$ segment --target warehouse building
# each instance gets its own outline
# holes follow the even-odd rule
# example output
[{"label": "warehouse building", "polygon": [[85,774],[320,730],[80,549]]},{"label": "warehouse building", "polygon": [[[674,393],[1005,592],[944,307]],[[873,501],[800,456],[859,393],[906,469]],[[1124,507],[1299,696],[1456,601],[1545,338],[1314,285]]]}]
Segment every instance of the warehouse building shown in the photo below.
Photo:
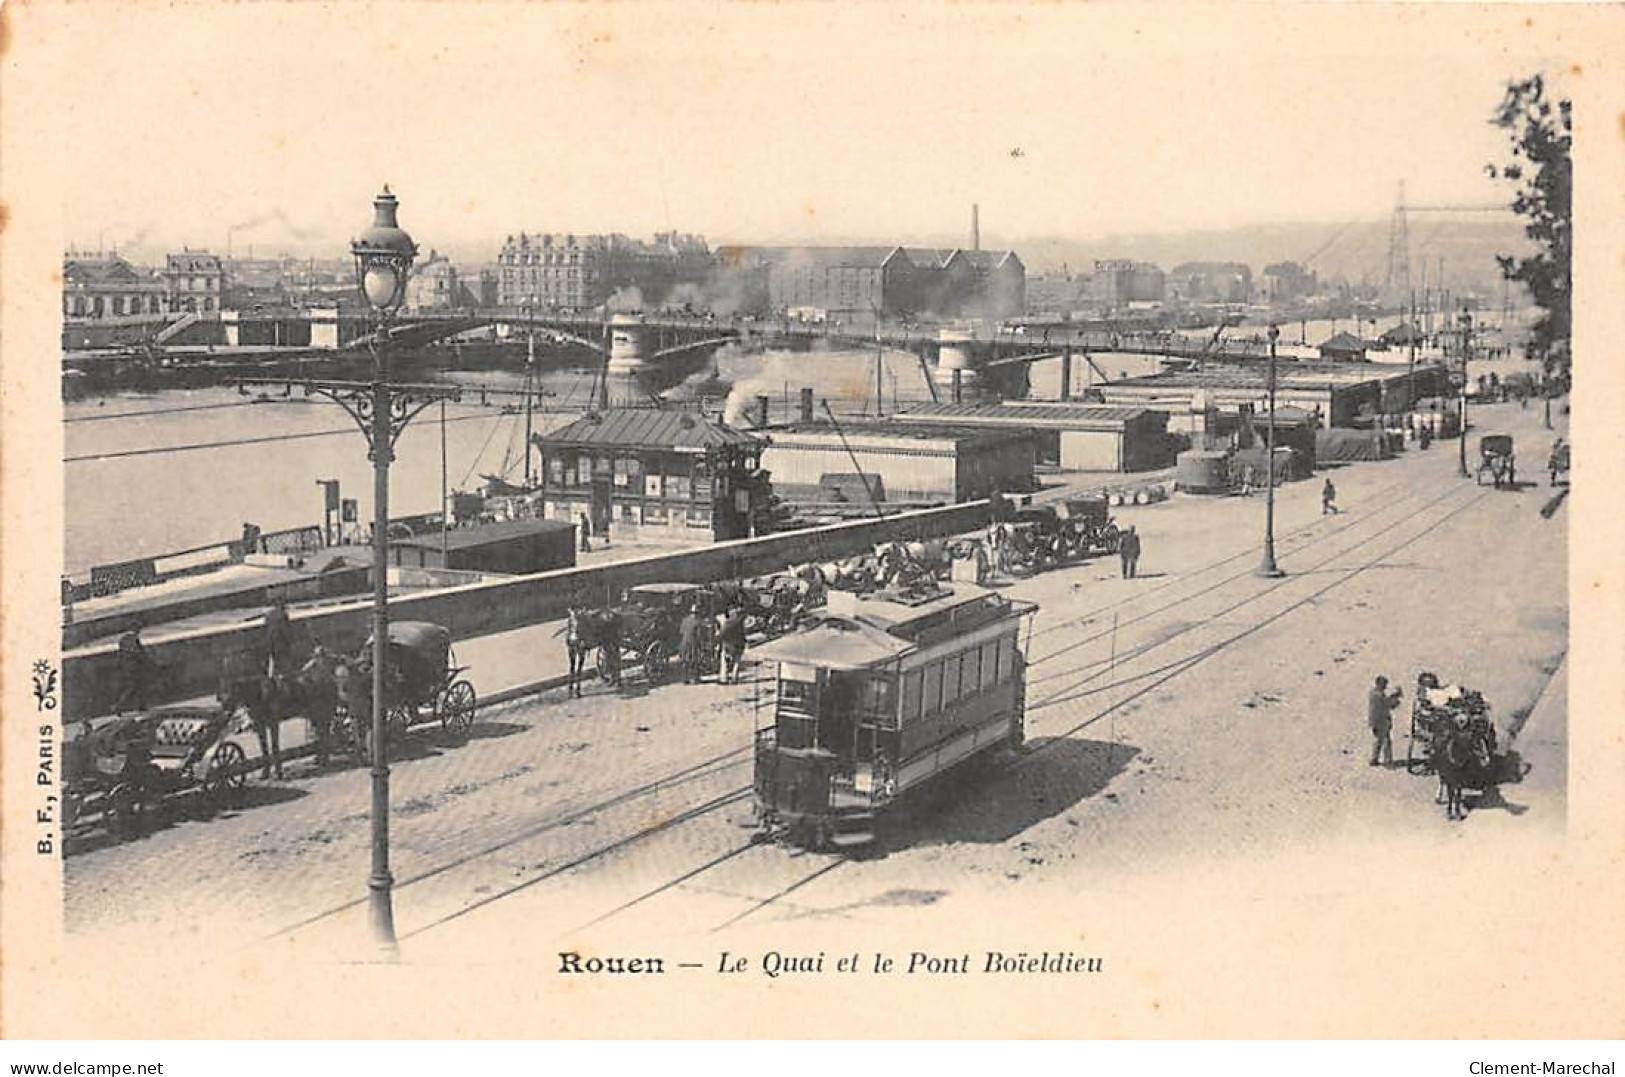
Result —
[{"label": "warehouse building", "polygon": [[521,519],[451,529],[444,534],[428,534],[407,539],[392,539],[390,543],[391,562],[398,566],[437,568],[518,575],[575,566],[576,530],[573,523],[564,520]]},{"label": "warehouse building", "polygon": [[799,423],[775,430],[761,460],[777,495],[792,500],[816,500],[821,490],[841,483],[841,477],[861,474],[887,503],[939,504],[981,499],[995,492],[1027,492],[1034,488],[1035,450],[1030,432],[1018,429],[978,428],[894,421],[896,417],[881,421],[843,423],[838,429],[826,423]]},{"label": "warehouse building", "polygon": [[755,514],[765,507],[769,491],[760,458],[767,440],[690,411],[661,408],[626,408],[590,413],[560,429],[534,438],[542,457],[543,495],[549,519],[574,522],[585,513],[593,535],[633,535],[655,530],[667,537],[705,541],[749,537]]},{"label": "warehouse building", "polygon": [[1012,401],[993,404],[921,403],[893,417],[898,422],[946,424],[969,427],[1028,431],[1032,436],[1037,461],[1070,470],[1129,472],[1151,470],[1172,464],[1174,447],[1167,433],[1168,413],[1147,407],[1120,407],[1091,404]]},{"label": "warehouse building", "polygon": [[[1447,382],[1442,366],[1421,364],[1414,369],[1400,365],[1306,361],[1289,361],[1278,364],[1276,400],[1278,406],[1295,406],[1318,416],[1323,426],[1352,426],[1357,415],[1402,412],[1415,400],[1443,392]],[[1255,413],[1263,413],[1268,407],[1268,364],[1258,361],[1212,364],[1196,370],[1173,370],[1096,385],[1095,389],[1104,404],[1153,408],[1169,414],[1169,430],[1188,434],[1201,425],[1200,410],[1192,407],[1199,393],[1204,407],[1233,415],[1249,405]]]}]

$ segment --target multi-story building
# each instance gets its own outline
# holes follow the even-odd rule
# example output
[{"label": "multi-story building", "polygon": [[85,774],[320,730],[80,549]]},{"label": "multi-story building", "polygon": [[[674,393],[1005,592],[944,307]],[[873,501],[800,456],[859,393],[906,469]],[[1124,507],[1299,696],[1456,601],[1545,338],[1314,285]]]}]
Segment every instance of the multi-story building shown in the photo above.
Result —
[{"label": "multi-story building", "polygon": [[1288,261],[1267,265],[1263,272],[1263,298],[1270,303],[1283,303],[1313,295],[1319,288],[1316,274],[1299,263]]},{"label": "multi-story building", "polygon": [[620,538],[650,533],[702,542],[747,537],[770,492],[760,461],[767,439],[691,412],[678,410],[612,409],[591,414],[534,440],[540,451],[547,518],[573,522],[586,515],[594,534]]},{"label": "multi-story building", "polygon": [[1123,308],[1135,303],[1160,303],[1166,299],[1166,276],[1159,267],[1148,263],[1117,259],[1096,261],[1090,284],[1090,298],[1097,304],[1107,308]]},{"label": "multi-story building", "polygon": [[658,306],[679,284],[703,285],[716,264],[702,237],[672,232],[657,234],[651,243],[621,235],[521,234],[507,238],[497,259],[499,305],[516,307],[531,304],[569,309],[585,309],[600,305],[619,291],[637,289],[639,306]]},{"label": "multi-story building", "polygon": [[406,308],[414,310],[451,310],[470,304],[463,301],[463,294],[457,270],[445,256],[431,250],[428,257],[415,265],[407,281],[404,302]]},{"label": "multi-story building", "polygon": [[774,311],[812,310],[834,319],[906,315],[946,318],[1014,316],[1024,307],[1025,267],[1015,252],[869,246],[744,248],[750,255],[730,253],[726,261],[745,264],[751,257],[766,266],[769,304]]},{"label": "multi-story building", "polygon": [[163,277],[168,289],[169,309],[173,311],[216,312],[221,309],[224,289],[224,270],[220,257],[206,251],[187,250],[167,255]]},{"label": "multi-story building", "polygon": [[1166,284],[1170,299],[1178,299],[1194,303],[1246,303],[1250,301],[1252,290],[1252,274],[1249,265],[1233,262],[1188,262],[1175,267],[1168,275]]},{"label": "multi-story building", "polygon": [[70,252],[63,259],[63,317],[68,320],[101,319],[165,313],[169,310],[165,281],[151,271],[138,268],[116,254],[86,254]]}]

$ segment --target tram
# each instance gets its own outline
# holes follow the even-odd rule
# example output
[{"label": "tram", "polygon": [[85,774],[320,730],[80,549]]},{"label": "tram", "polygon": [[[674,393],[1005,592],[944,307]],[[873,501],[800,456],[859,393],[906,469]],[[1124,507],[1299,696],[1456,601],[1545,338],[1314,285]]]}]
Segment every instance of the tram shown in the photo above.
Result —
[{"label": "tram", "polygon": [[1024,738],[1025,656],[1020,641],[1022,622],[1039,608],[963,582],[925,594],[829,592],[829,604],[818,621],[755,650],[758,660],[778,663],[771,724],[756,729],[754,787],[758,823],[772,833],[811,848],[863,846],[873,841],[877,818],[889,804],[966,762],[1002,748],[1017,748]]}]

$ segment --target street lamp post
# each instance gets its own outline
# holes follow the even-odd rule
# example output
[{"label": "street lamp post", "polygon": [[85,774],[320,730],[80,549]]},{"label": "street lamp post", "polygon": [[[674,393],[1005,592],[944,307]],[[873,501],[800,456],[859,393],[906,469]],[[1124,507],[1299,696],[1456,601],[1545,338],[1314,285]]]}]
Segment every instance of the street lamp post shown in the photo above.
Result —
[{"label": "street lamp post", "polygon": [[1268,578],[1279,578],[1286,574],[1276,565],[1273,528],[1274,516],[1274,471],[1275,409],[1277,361],[1276,346],[1280,331],[1278,326],[1272,323],[1268,328],[1269,351],[1268,368],[1268,409],[1266,443],[1266,522],[1262,560],[1257,575]]},{"label": "street lamp post", "polygon": [[395,441],[411,420],[433,403],[460,400],[460,391],[450,386],[389,383],[387,353],[391,320],[403,301],[407,279],[418,248],[396,221],[398,201],[386,186],[374,202],[375,222],[351,244],[359,288],[369,309],[377,315],[378,331],[367,340],[374,364],[371,381],[247,377],[231,379],[245,395],[251,386],[301,386],[307,395],[322,395],[343,407],[367,439],[374,470],[373,578],[371,867],[368,879],[372,928],[382,954],[389,959],[396,953],[388,853],[388,776],[384,688],[387,657],[388,477]]},{"label": "street lamp post", "polygon": [[1461,381],[1459,405],[1458,456],[1458,477],[1465,478],[1470,477],[1467,462],[1467,396],[1466,392],[1469,375],[1470,338],[1472,319],[1470,314],[1464,311],[1460,316],[1462,331]]},{"label": "street lamp post", "polygon": [[388,617],[387,600],[389,466],[393,457],[391,394],[388,378],[387,350],[390,321],[402,302],[406,279],[417,250],[410,236],[397,223],[397,200],[386,187],[374,202],[375,221],[352,245],[359,288],[366,303],[378,316],[378,333],[372,345],[371,424],[369,456],[374,468],[372,655],[371,867],[368,879],[370,922],[376,944],[389,956],[396,950],[392,905],[392,878],[389,868],[389,771],[386,741],[386,677]]}]

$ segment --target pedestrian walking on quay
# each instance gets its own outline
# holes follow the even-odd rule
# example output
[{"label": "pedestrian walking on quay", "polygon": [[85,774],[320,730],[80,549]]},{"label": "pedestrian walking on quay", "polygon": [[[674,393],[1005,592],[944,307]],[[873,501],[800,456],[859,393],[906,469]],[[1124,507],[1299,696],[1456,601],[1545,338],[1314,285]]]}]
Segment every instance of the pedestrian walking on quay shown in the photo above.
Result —
[{"label": "pedestrian walking on quay", "polygon": [[1141,540],[1137,533],[1135,526],[1131,525],[1121,534],[1119,542],[1119,550],[1123,578],[1135,578],[1137,574],[1137,566],[1141,551]]},{"label": "pedestrian walking on quay", "polygon": [[1385,676],[1378,675],[1368,695],[1368,723],[1373,736],[1373,746],[1369,766],[1392,765],[1392,711],[1398,705],[1402,692],[1397,688],[1390,692],[1387,687],[1388,681]]},{"label": "pedestrian walking on quay", "polygon": [[721,662],[721,676],[724,683],[734,683],[741,675],[743,656],[746,645],[745,614],[742,607],[734,606],[725,616],[720,630]]},{"label": "pedestrian walking on quay", "polygon": [[590,540],[590,525],[588,517],[584,512],[579,515],[579,551],[585,553],[591,551]]},{"label": "pedestrian walking on quay", "polygon": [[1328,476],[1323,486],[1322,493],[1323,515],[1339,513],[1339,511],[1335,504],[1337,490]]}]

